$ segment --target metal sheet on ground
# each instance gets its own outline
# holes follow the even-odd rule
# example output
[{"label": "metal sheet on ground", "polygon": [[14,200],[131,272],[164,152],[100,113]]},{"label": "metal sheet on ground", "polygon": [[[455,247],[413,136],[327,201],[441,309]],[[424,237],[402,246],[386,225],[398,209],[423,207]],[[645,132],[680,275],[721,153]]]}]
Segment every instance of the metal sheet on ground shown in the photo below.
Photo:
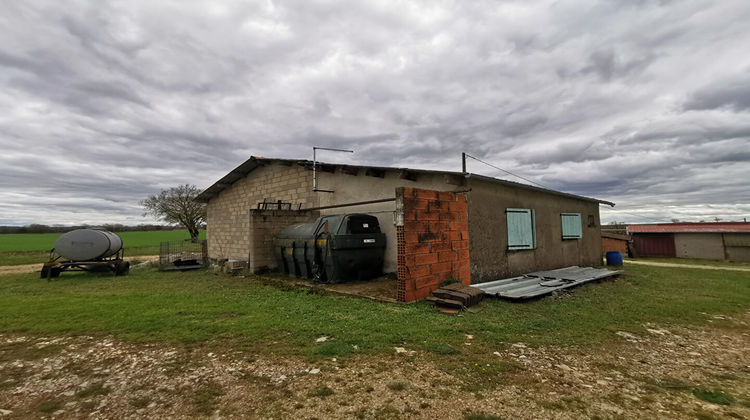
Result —
[{"label": "metal sheet on ground", "polygon": [[614,271],[589,267],[573,266],[559,269],[529,273],[522,276],[470,285],[481,290],[486,294],[511,299],[527,299],[542,296],[556,291],[573,287],[588,282],[618,275],[622,271]]}]

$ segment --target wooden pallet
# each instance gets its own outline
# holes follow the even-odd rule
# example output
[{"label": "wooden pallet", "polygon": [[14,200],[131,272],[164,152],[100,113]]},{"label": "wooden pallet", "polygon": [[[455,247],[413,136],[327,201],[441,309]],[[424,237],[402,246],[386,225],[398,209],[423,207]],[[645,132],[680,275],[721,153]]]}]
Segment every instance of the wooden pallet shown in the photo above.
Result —
[{"label": "wooden pallet", "polygon": [[434,290],[431,295],[425,299],[442,308],[459,309],[463,309],[477,304],[483,299],[484,295],[483,291],[460,283],[453,283]]}]

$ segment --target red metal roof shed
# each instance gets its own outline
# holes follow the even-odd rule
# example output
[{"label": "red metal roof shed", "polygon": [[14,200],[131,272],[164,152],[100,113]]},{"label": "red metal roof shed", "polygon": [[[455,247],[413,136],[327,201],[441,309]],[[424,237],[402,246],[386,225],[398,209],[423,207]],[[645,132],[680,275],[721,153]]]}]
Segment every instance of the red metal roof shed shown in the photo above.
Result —
[{"label": "red metal roof shed", "polygon": [[740,233],[750,233],[750,222],[704,222],[702,223],[676,223],[650,224],[628,225],[628,232],[631,233],[731,233],[735,232]]}]

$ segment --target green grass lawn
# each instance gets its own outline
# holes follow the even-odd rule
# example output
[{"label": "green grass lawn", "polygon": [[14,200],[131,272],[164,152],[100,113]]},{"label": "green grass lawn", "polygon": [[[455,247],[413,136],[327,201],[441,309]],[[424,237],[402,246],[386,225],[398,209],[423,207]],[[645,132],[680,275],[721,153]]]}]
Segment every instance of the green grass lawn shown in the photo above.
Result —
[{"label": "green grass lawn", "polygon": [[[49,251],[54,247],[54,243],[61,234],[54,233],[52,234],[0,234],[0,265],[12,265],[38,263],[46,261],[49,257]],[[172,241],[190,238],[187,231],[181,230],[171,231],[129,232],[118,233],[123,240],[126,255],[136,256],[141,255],[157,255],[159,251],[159,244],[163,241]],[[205,240],[205,232],[201,232],[201,238]]]},{"label": "green grass lawn", "polygon": [[[123,340],[228,346],[259,352],[314,357],[342,357],[356,352],[373,354],[392,352],[394,345],[462,358],[491,354],[492,350],[519,341],[535,345],[586,345],[616,339],[614,332],[621,330],[645,334],[643,323],[650,322],[661,324],[703,324],[710,319],[706,314],[729,314],[747,311],[750,306],[750,277],[747,273],[637,266],[625,266],[625,274],[614,280],[579,287],[569,294],[523,303],[511,303],[489,298],[476,307],[477,313],[464,312],[461,316],[444,316],[425,303],[406,305],[377,303],[368,300],[313,294],[304,289],[271,287],[263,278],[216,275],[203,271],[162,273],[151,269],[135,269],[126,277],[96,276],[83,273],[63,273],[59,280],[49,282],[39,279],[37,274],[0,276],[0,331],[17,333],[113,335]],[[465,334],[473,334],[472,346],[463,346]],[[333,337],[331,342],[316,343],[315,339],[323,335]]]}]

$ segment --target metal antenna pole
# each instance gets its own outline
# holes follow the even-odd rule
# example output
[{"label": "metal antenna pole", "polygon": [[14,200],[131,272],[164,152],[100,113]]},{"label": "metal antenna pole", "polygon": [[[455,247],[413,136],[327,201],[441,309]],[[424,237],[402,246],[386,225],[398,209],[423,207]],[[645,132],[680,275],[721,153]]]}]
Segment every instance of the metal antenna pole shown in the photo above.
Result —
[{"label": "metal antenna pole", "polygon": [[467,173],[466,168],[466,153],[464,152],[462,152],[462,171],[465,175],[466,171]]},{"label": "metal antenna pole", "polygon": [[314,192],[317,188],[316,164],[316,153],[317,147],[313,147],[313,190]]},{"label": "metal antenna pole", "polygon": [[354,150],[339,149],[333,148],[319,147],[313,146],[313,192],[334,192],[327,190],[319,190],[317,187],[317,175],[316,166],[317,168],[316,151],[318,150],[322,150],[338,152],[354,153]]}]

